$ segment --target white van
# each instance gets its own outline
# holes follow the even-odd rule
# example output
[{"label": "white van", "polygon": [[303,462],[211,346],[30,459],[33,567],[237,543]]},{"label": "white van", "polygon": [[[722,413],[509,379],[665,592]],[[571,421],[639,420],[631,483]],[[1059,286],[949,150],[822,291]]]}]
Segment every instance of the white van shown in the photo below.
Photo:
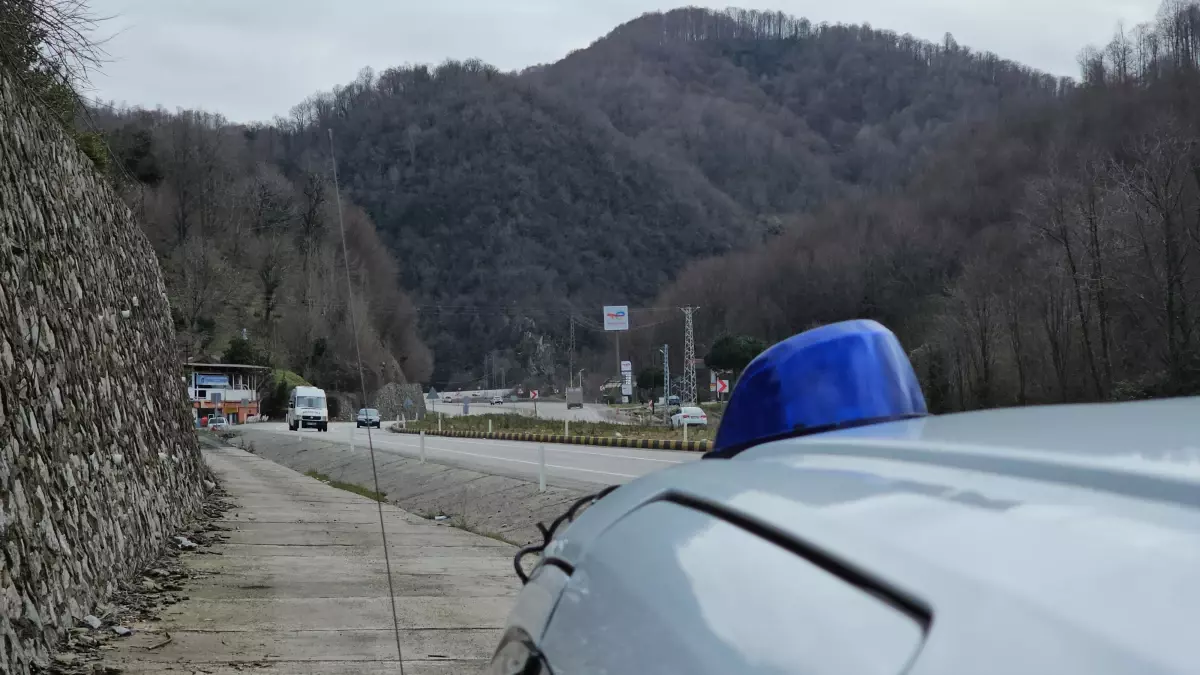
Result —
[{"label": "white van", "polygon": [[328,432],[328,411],[326,395],[322,389],[314,387],[302,386],[296,386],[290,396],[286,420],[290,430],[295,431],[301,428],[315,428],[323,432]]}]

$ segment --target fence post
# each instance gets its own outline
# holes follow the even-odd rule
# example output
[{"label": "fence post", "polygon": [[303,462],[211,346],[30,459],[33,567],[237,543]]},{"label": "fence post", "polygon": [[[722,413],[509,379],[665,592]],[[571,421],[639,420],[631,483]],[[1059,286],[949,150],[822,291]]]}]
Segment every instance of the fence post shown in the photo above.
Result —
[{"label": "fence post", "polygon": [[425,439],[426,435],[423,429],[420,433],[420,460],[423,464],[426,459]]},{"label": "fence post", "polygon": [[539,445],[539,492],[545,492],[546,488],[545,463],[545,445]]},{"label": "fence post", "polygon": [[442,431],[442,415],[438,415],[438,432],[441,433]]},{"label": "fence post", "polygon": [[492,421],[490,418],[488,421],[488,433],[491,434],[493,430],[492,427]]}]

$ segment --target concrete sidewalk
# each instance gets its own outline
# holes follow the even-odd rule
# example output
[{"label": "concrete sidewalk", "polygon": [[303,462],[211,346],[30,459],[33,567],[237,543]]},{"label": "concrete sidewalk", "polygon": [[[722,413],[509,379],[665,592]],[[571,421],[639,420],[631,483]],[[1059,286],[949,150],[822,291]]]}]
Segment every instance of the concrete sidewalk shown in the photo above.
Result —
[{"label": "concrete sidewalk", "polygon": [[[207,575],[187,583],[187,600],[167,609],[152,628],[121,641],[106,662],[130,673],[257,673],[378,675],[399,672],[376,502],[326,485],[242,450],[226,448],[205,451],[206,458],[237,507],[225,516],[228,541],[211,549],[219,555],[185,555],[186,566]],[[430,522],[384,504],[406,675],[443,675],[479,672],[489,659],[520,583],[512,570],[513,546]]]}]

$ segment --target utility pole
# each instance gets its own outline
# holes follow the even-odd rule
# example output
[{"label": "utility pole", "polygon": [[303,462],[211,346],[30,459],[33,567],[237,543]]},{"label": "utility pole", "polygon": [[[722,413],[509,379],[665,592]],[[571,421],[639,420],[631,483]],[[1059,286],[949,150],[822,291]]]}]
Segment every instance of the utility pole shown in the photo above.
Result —
[{"label": "utility pole", "polygon": [[695,403],[697,399],[697,387],[695,367],[695,352],[693,314],[699,307],[688,306],[680,309],[685,313],[684,367],[684,374],[681,396],[682,402]]},{"label": "utility pole", "polygon": [[570,387],[574,384],[572,380],[574,372],[575,330],[573,313],[570,317],[569,342],[569,348],[568,357],[569,361],[568,366],[568,387]]}]

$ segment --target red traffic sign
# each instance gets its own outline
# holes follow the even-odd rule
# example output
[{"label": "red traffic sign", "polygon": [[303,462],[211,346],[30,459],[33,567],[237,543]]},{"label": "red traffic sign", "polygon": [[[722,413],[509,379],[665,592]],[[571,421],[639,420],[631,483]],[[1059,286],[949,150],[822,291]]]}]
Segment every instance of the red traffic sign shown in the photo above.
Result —
[{"label": "red traffic sign", "polygon": [[718,379],[717,384],[716,391],[719,393],[727,393],[729,389],[729,384],[728,380],[722,379]]},{"label": "red traffic sign", "polygon": [[537,399],[539,398],[539,394],[538,390],[530,390],[530,398],[533,399]]}]

